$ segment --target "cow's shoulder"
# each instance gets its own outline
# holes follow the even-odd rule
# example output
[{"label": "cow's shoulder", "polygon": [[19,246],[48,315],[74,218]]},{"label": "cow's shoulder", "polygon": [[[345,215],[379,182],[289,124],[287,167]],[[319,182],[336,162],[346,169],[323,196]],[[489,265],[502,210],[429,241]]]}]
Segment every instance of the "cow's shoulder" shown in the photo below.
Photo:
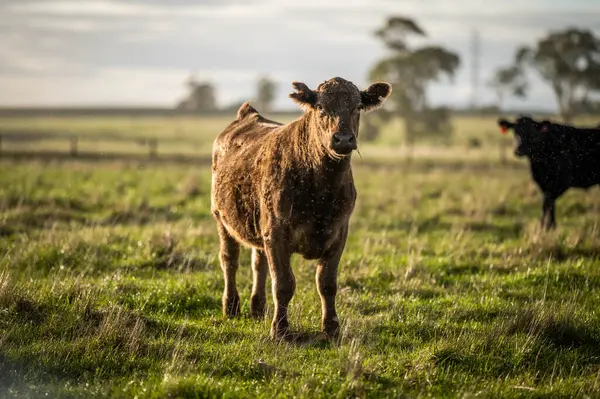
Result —
[{"label": "cow's shoulder", "polygon": [[248,151],[255,154],[261,146],[265,144],[265,139],[278,130],[286,127],[281,123],[269,120],[260,115],[256,109],[246,101],[238,110],[236,119],[225,128],[216,138],[213,146],[213,150],[222,154],[231,152]]}]

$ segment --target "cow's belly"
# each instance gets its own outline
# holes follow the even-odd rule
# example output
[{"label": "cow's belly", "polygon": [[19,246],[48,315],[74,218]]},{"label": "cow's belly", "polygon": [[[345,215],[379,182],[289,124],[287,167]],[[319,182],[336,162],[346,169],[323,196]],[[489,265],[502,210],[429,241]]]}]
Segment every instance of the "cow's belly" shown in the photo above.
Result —
[{"label": "cow's belly", "polygon": [[596,170],[589,169],[580,171],[579,173],[575,173],[572,178],[572,187],[587,189],[595,185],[600,184],[600,171],[598,167],[596,167]]},{"label": "cow's belly", "polygon": [[[341,233],[347,224],[354,207],[355,195],[349,195],[346,197],[340,197],[336,200],[332,199],[311,202],[305,201],[303,205],[293,208],[292,227],[291,233],[294,252],[301,254],[305,259],[318,259],[324,257],[330,249],[332,245],[336,244],[340,237]],[[314,206],[307,206],[306,203],[314,203]],[[336,205],[332,206],[331,205],[337,201]]]},{"label": "cow's belly", "polygon": [[226,212],[220,214],[220,220],[223,225],[229,234],[237,241],[249,247],[254,247],[262,249],[264,245],[262,238],[258,231],[257,225],[253,221],[246,219],[241,219],[236,215],[232,216]]},{"label": "cow's belly", "polygon": [[231,236],[241,243],[252,247],[263,248],[263,241],[260,232],[260,214],[258,210],[258,204],[256,203],[252,194],[243,189],[236,189],[234,185],[224,185],[220,186],[214,185],[213,188],[211,208],[214,216],[220,221]]},{"label": "cow's belly", "polygon": [[317,223],[306,223],[295,228],[292,233],[292,239],[294,252],[300,254],[306,259],[310,260],[322,258],[337,240],[341,230],[341,226],[337,225],[324,226]]}]

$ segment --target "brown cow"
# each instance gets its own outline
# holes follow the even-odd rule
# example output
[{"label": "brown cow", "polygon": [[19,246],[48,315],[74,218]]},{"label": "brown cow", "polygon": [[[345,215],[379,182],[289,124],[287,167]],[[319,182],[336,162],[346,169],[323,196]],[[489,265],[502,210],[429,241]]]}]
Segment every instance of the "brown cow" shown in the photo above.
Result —
[{"label": "brown cow", "polygon": [[316,90],[311,90],[304,83],[292,82],[295,92],[289,96],[306,110],[303,116],[287,125],[265,119],[246,102],[240,108],[236,118],[216,139],[213,147],[212,170],[211,209],[217,224],[220,241],[220,261],[224,276],[223,313],[229,317],[237,316],[241,310],[236,281],[240,243],[252,248],[253,284],[250,307],[252,317],[264,317],[266,300],[265,291],[267,271],[270,271],[275,308],[270,336],[277,338],[286,337],[288,332],[287,308],[295,289],[295,279],[290,263],[291,254],[298,253],[309,259],[318,259],[316,281],[322,304],[322,329],[328,336],[335,336],[340,328],[335,308],[335,297],[337,289],[337,269],[347,238],[349,218],[353,210],[356,196],[350,161],[351,152],[357,148],[360,109],[367,111],[379,108],[392,91],[389,83],[375,83],[362,92],[349,81],[336,77],[319,85]]}]

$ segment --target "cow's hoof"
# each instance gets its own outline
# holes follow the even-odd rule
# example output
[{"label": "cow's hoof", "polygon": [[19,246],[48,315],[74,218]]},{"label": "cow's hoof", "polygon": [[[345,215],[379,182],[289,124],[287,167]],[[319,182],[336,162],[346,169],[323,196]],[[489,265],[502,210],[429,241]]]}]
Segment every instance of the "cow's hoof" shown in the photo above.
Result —
[{"label": "cow's hoof", "polygon": [[251,297],[250,310],[251,317],[255,319],[263,319],[265,314],[266,302],[266,297],[262,297],[257,295]]},{"label": "cow's hoof", "polygon": [[281,322],[272,325],[270,333],[271,338],[275,340],[289,340],[291,336],[288,324],[286,320],[285,322]]},{"label": "cow's hoof", "polygon": [[292,335],[289,330],[290,329],[280,329],[282,328],[276,329],[272,328],[270,334],[271,338],[274,340],[280,340],[287,341],[291,340],[292,336]]},{"label": "cow's hoof", "polygon": [[325,321],[322,324],[322,332],[328,337],[332,339],[337,339],[339,335],[339,321],[337,317],[334,317],[333,319]]},{"label": "cow's hoof", "polygon": [[240,302],[239,295],[235,294],[237,295],[231,296],[223,296],[223,312],[224,316],[231,318],[238,316],[240,313]]}]

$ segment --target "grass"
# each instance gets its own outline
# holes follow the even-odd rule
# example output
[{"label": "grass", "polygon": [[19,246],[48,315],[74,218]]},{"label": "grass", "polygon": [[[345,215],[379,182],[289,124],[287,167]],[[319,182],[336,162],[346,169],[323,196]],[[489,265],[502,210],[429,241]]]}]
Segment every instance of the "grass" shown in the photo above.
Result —
[{"label": "grass", "polygon": [[[269,337],[270,315],[258,322],[248,318],[251,278],[249,250],[242,251],[239,281],[243,316],[233,321],[222,318],[220,304],[223,282],[218,262],[218,239],[209,209],[210,168],[125,163],[47,162],[0,162],[0,397],[9,397],[391,397],[595,397],[600,388],[600,206],[598,189],[569,191],[557,204],[558,231],[544,234],[538,227],[542,199],[523,162],[486,168],[465,167],[451,169],[419,159],[412,164],[379,162],[375,145],[353,160],[359,200],[352,218],[350,236],[340,265],[338,307],[343,329],[338,343],[314,339],[301,344],[272,342]],[[293,330],[317,335],[320,321],[320,305],[314,282],[315,265],[296,256],[293,261],[298,286],[289,311]]]}]

